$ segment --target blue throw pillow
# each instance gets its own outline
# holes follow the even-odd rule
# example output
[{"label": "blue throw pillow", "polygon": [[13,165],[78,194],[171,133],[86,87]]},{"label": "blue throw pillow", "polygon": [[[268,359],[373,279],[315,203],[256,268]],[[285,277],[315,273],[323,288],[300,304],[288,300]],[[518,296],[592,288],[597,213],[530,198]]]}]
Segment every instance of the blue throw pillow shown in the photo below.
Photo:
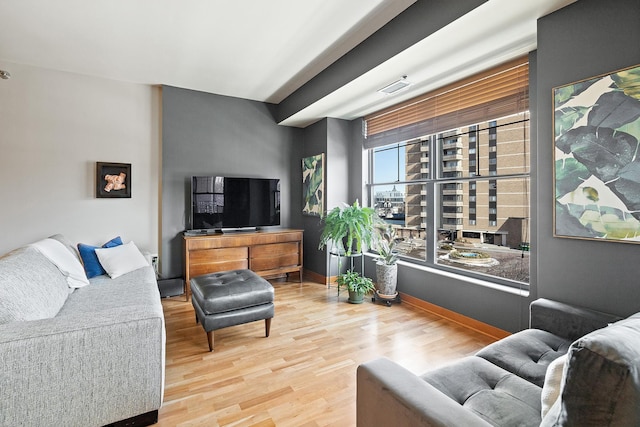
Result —
[{"label": "blue throw pillow", "polygon": [[[96,254],[95,250],[99,248],[99,247],[78,243],[77,247],[79,251],[87,277],[90,278],[106,274],[106,272],[101,265]],[[123,243],[119,235],[102,245],[102,248],[110,248],[124,244]]]}]

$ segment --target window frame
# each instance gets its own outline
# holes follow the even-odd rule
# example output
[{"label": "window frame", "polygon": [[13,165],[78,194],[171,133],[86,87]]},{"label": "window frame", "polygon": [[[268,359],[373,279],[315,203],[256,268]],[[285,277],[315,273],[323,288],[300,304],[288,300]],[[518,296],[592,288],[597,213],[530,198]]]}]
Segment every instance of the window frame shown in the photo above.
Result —
[{"label": "window frame", "polygon": [[[531,167],[527,164],[528,172],[521,173],[498,175],[497,171],[481,176],[471,173],[467,176],[445,177],[442,173],[443,159],[444,154],[439,154],[438,148],[438,138],[430,136],[414,143],[429,144],[428,179],[423,175],[421,179],[407,181],[399,180],[391,182],[374,182],[373,178],[375,170],[375,150],[383,147],[375,147],[367,149],[369,162],[368,181],[366,185],[369,195],[370,206],[375,200],[376,187],[394,185],[424,185],[426,189],[426,195],[422,195],[421,199],[426,201],[426,206],[422,206],[422,213],[427,215],[423,218],[427,226],[424,230],[425,250],[425,258],[421,259],[400,255],[399,258],[409,264],[414,264],[445,271],[464,278],[478,279],[516,289],[529,289],[530,283],[507,279],[495,275],[457,268],[437,263],[437,222],[442,213],[442,207],[440,189],[447,185],[455,185],[474,184],[478,182],[488,182],[488,196],[496,181],[512,179],[522,179],[531,180]],[[396,145],[400,147],[409,145],[409,140],[398,143],[386,145],[385,147]],[[526,110],[526,121],[530,123],[530,113]],[[489,226],[496,226],[498,221],[489,221]],[[531,208],[531,198],[529,193],[528,207]],[[529,258],[529,272],[531,272],[531,258]],[[469,203],[473,196],[469,196]],[[474,218],[473,223],[477,223]]]}]

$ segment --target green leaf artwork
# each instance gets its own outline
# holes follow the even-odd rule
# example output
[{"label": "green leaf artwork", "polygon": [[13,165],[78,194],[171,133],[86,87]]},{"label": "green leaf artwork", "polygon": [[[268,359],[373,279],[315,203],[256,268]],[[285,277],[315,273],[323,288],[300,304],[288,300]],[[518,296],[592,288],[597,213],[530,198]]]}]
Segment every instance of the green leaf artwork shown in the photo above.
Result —
[{"label": "green leaf artwork", "polygon": [[556,205],[554,219],[554,236],[569,237],[640,243],[640,160],[638,156],[640,148],[640,65],[617,72],[560,87],[554,89],[554,176]]},{"label": "green leaf artwork", "polygon": [[324,153],[318,155],[302,158],[303,197],[303,214],[318,216],[322,215],[324,208]]},{"label": "green leaf artwork", "polygon": [[555,129],[556,135],[563,134],[567,130],[572,128],[575,124],[578,121],[584,116],[586,112],[590,108],[586,107],[564,107],[556,110],[555,115]]},{"label": "green leaf artwork", "polygon": [[583,92],[591,86],[598,79],[592,79],[558,88],[556,88],[554,95],[555,108],[557,109],[559,106],[563,105],[573,98],[577,96]]}]

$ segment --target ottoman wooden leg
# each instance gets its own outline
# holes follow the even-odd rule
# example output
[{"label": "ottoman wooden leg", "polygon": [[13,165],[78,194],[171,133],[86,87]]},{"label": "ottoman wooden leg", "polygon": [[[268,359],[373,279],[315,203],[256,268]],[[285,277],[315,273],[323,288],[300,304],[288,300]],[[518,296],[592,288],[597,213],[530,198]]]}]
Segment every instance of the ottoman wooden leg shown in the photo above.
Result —
[{"label": "ottoman wooden leg", "polygon": [[213,351],[214,343],[214,331],[208,331],[207,334],[209,349],[210,352]]},{"label": "ottoman wooden leg", "polygon": [[265,329],[266,337],[269,337],[271,322],[272,319],[270,318],[266,319],[265,320]]}]

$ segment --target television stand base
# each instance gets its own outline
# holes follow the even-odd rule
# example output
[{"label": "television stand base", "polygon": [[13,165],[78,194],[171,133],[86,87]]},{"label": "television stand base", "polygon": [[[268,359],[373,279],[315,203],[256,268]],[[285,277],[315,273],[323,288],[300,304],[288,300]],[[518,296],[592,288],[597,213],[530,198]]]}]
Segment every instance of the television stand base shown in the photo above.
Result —
[{"label": "television stand base", "polygon": [[184,235],[189,236],[201,236],[212,235],[217,234],[222,232],[214,229],[201,229],[199,230],[188,230],[184,232]]},{"label": "television stand base", "polygon": [[220,232],[224,234],[235,233],[252,232],[256,232],[257,231],[257,227],[241,227],[239,228],[225,228],[219,229],[219,233]]}]

